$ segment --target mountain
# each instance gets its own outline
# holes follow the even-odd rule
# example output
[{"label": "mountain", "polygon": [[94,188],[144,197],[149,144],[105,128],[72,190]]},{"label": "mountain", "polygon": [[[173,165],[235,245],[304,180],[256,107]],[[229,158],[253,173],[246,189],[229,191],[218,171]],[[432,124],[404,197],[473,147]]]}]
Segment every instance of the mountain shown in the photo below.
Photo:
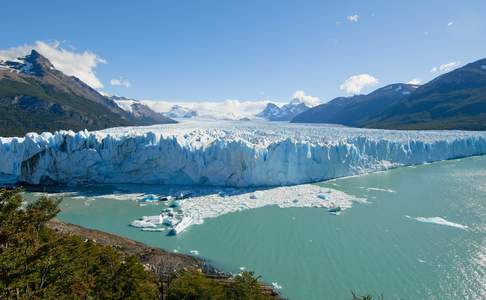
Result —
[{"label": "mountain", "polygon": [[377,90],[367,95],[360,95],[349,97],[341,97],[313,108],[295,117],[291,122],[304,123],[333,123],[360,127],[390,129],[406,129],[429,130],[451,129],[468,130],[486,130],[486,59],[482,59],[442,75],[421,86],[404,84],[393,84]]},{"label": "mountain", "polygon": [[308,110],[310,107],[298,99],[294,98],[289,103],[284,105],[280,107],[273,103],[268,103],[264,110],[255,116],[263,118],[270,121],[290,121],[296,116]]},{"label": "mountain", "polygon": [[388,108],[398,103],[407,97],[416,90],[419,86],[408,84],[399,83],[392,84],[376,90],[366,95],[357,95],[349,97],[339,97],[325,103],[312,108],[296,116],[292,121],[295,123],[332,123],[350,126],[361,126],[371,117],[379,115]]},{"label": "mountain", "polygon": [[190,118],[198,116],[198,112],[194,110],[180,105],[173,105],[169,111],[163,114],[166,116],[170,118]]},{"label": "mountain", "polygon": [[109,98],[115,102],[120,108],[127,112],[133,117],[142,123],[150,125],[161,124],[177,123],[178,122],[167,117],[160,113],[156,112],[146,105],[141,102],[137,100],[116,96],[110,96]]},{"label": "mountain", "polygon": [[151,123],[136,118],[122,109],[112,100],[104,96],[74,76],[68,76],[60,71],[56,70],[49,60],[33,49],[30,54],[14,61],[0,61],[0,136],[21,136],[28,132],[56,131],[61,129],[78,131],[86,129],[93,130],[119,126],[142,125],[147,125]]},{"label": "mountain", "polygon": [[482,59],[440,76],[415,90],[409,97],[363,123],[364,127],[401,129],[451,129],[474,130],[486,130],[486,59]]}]

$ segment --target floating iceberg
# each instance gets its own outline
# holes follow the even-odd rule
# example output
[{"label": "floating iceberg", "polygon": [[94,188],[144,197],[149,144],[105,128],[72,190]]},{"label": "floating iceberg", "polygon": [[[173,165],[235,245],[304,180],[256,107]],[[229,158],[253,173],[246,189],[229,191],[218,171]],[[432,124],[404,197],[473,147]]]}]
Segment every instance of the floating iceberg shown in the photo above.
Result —
[{"label": "floating iceberg", "polygon": [[141,220],[135,220],[130,223],[130,226],[138,228],[153,228],[158,227],[155,224],[149,221]]},{"label": "floating iceberg", "polygon": [[173,227],[169,233],[171,235],[175,235],[179,234],[193,224],[193,219],[190,217],[183,217],[181,221],[174,226]]},{"label": "floating iceberg", "polygon": [[124,127],[92,132],[82,131],[77,133],[66,131],[38,134],[30,133],[22,138],[0,138],[0,183],[26,182],[32,184],[93,184],[118,183],[197,185],[247,187],[290,185],[320,181],[338,177],[356,175],[406,165],[410,165],[475,155],[486,154],[486,132],[446,131],[391,131],[322,126],[323,125],[250,123],[213,122],[199,123],[190,122],[173,125],[162,125],[143,127]]}]

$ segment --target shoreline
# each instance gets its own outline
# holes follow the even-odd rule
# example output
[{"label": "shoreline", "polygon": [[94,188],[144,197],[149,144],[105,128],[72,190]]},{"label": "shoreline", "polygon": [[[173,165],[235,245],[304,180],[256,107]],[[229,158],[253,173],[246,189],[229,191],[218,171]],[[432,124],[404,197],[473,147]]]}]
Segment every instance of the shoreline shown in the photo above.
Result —
[{"label": "shoreline", "polygon": [[[165,290],[179,272],[189,270],[202,272],[208,278],[222,282],[227,282],[233,279],[231,275],[220,271],[208,264],[205,260],[185,254],[177,253],[172,253],[162,249],[148,246],[140,242],[136,241],[120,236],[94,229],[90,229],[77,225],[61,221],[57,217],[47,222],[47,227],[60,234],[80,237],[81,239],[90,240],[98,244],[106,246],[110,246],[118,250],[124,255],[128,256],[131,255],[137,256],[146,269],[154,273],[161,282]],[[280,295],[269,285],[265,283],[261,283],[261,289],[267,295],[277,299],[282,299]]]}]

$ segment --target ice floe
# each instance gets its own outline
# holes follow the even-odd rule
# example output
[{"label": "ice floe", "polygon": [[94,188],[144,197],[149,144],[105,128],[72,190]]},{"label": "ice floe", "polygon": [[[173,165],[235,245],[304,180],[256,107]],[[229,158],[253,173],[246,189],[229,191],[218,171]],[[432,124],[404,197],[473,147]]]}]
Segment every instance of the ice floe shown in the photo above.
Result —
[{"label": "ice floe", "polygon": [[[189,198],[177,200],[180,204],[176,207],[165,208],[160,215],[149,216],[145,216],[138,220],[134,220],[130,225],[136,227],[149,227],[166,226],[170,227],[169,233],[174,235],[179,234],[191,226],[203,223],[205,219],[218,217],[225,214],[272,205],[276,205],[282,208],[295,207],[305,207],[326,208],[329,212],[338,214],[339,211],[347,209],[351,207],[353,202],[365,203],[366,199],[353,196],[337,190],[319,186],[314,184],[299,185],[255,190],[250,188],[232,189],[234,188],[221,188],[218,192],[215,188],[212,193],[207,192],[200,194],[196,193]],[[295,220],[294,216],[291,220]]]},{"label": "ice floe", "polygon": [[272,282],[272,287],[277,290],[283,289],[281,288],[283,287],[276,282]]},{"label": "ice floe", "polygon": [[[414,220],[421,222],[430,223],[440,225],[453,227],[465,230],[468,230],[468,226],[457,223],[452,222],[445,219],[441,217],[415,217]],[[405,217],[409,218],[413,217],[407,216]]]},{"label": "ice floe", "polygon": [[391,189],[387,189],[375,187],[360,187],[361,189],[365,189],[367,191],[378,191],[383,192],[396,193],[396,191]]}]

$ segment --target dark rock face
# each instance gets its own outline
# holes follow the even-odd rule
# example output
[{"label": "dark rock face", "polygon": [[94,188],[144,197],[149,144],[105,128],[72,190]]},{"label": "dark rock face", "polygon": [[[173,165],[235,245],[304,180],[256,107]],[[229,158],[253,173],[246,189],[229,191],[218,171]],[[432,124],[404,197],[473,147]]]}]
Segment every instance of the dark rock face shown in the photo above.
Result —
[{"label": "dark rock face", "polygon": [[54,131],[63,129],[77,131],[86,129],[95,130],[111,127],[122,126],[149,125],[161,123],[174,123],[171,119],[158,117],[157,119],[149,118],[138,118],[121,109],[114,101],[104,96],[74,76],[68,76],[60,71],[55,69],[49,60],[33,49],[30,54],[14,62],[0,62],[0,136],[21,136],[28,132]]}]

